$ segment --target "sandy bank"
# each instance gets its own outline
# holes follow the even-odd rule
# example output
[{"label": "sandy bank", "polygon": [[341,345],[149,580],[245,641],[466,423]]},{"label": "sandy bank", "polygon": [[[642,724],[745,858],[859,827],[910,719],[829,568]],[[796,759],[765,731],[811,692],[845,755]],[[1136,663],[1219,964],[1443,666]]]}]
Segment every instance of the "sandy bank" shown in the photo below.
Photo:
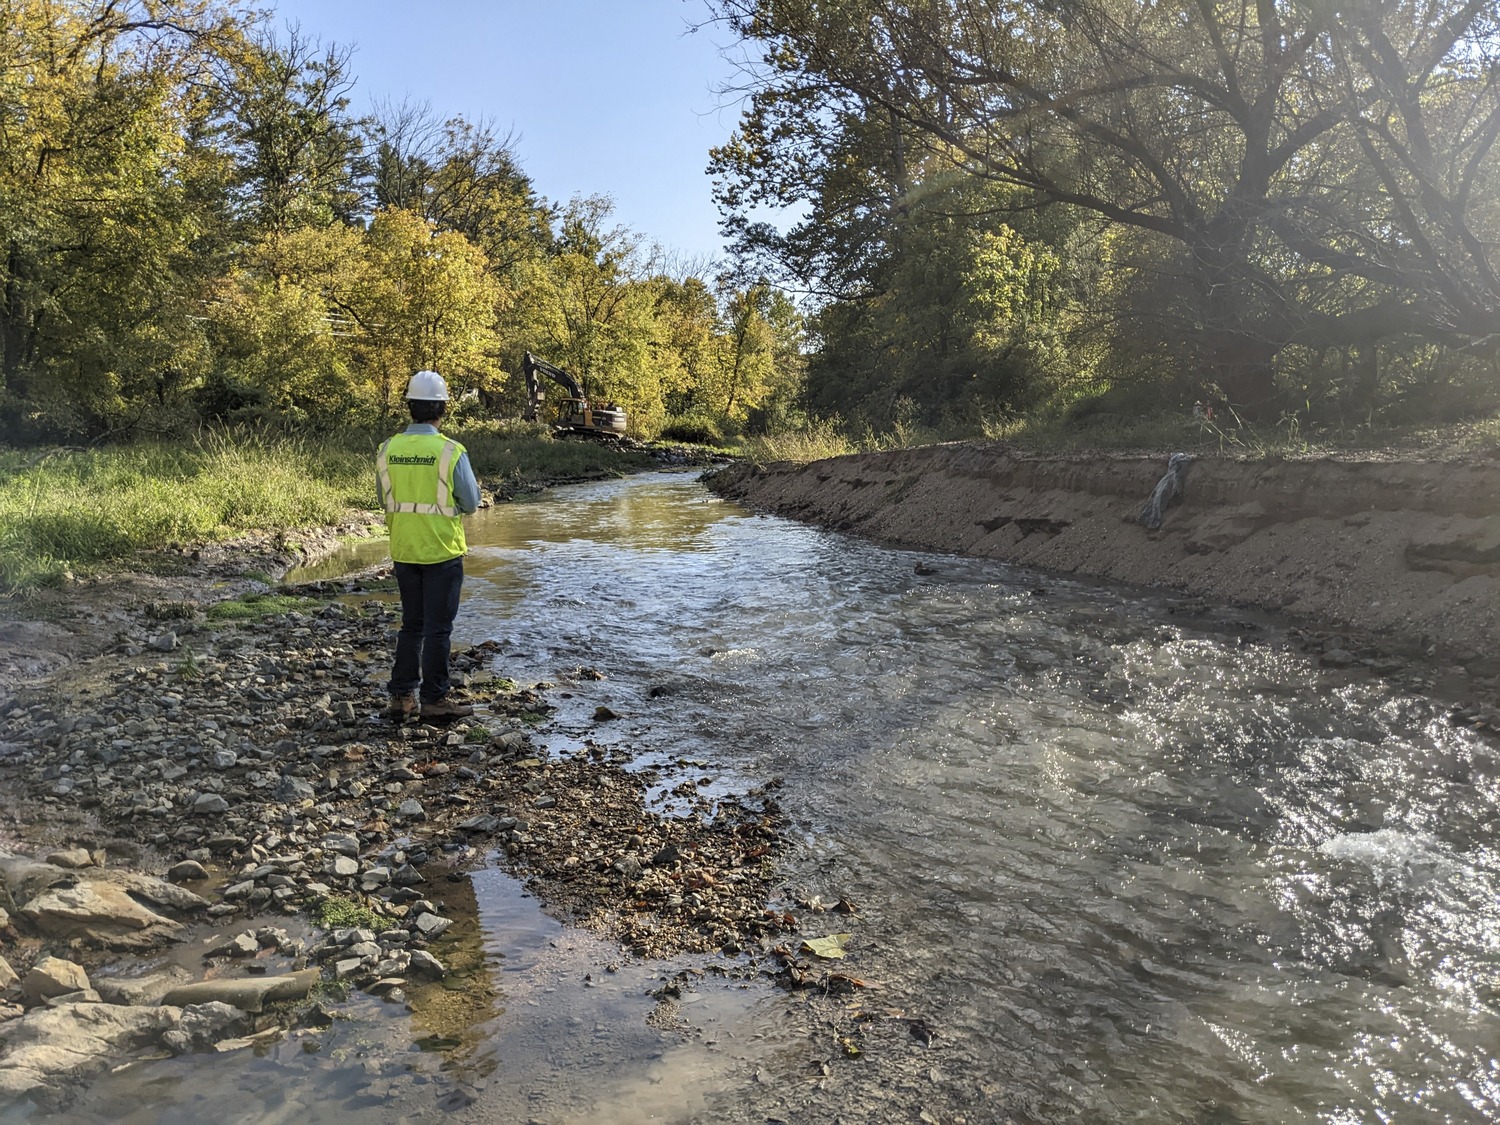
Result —
[{"label": "sandy bank", "polygon": [[1134,519],[1165,470],[1166,456],[1026,456],[997,444],[962,444],[832,458],[810,464],[735,465],[708,478],[712,490],[752,507],[893,543],[991,558],[1068,573],[1174,588],[1209,598],[1278,611],[1400,651],[1419,649],[1493,671],[1500,635],[1500,463],[1380,460],[1243,461],[1207,457],[1192,465],[1183,502],[1169,510],[1160,531],[1148,531]]}]

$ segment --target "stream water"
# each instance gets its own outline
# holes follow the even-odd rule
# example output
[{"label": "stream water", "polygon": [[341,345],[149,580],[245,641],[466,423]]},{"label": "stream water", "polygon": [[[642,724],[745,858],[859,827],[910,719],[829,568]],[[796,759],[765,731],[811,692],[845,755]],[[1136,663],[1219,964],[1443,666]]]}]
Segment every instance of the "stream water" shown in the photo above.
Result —
[{"label": "stream water", "polygon": [[[848,972],[885,985],[848,1005],[899,1013],[908,1034],[869,1037],[859,1059],[818,1035],[803,998],[769,985],[704,984],[666,1019],[648,992],[663,966],[598,967],[619,954],[550,921],[497,870],[476,873],[469,1007],[418,996],[410,1019],[371,1010],[309,1051],[292,1042],[258,1056],[156,1062],[125,1086],[101,1082],[79,1119],[189,1121],[211,1095],[217,1121],[467,1118],[542,1122],[915,1120],[920,1109],[939,1121],[1430,1122],[1500,1118],[1500,762],[1494,745],[1446,722],[1441,704],[1363,671],[1322,671],[1268,622],[1147,592],[1072,581],[995,563],[902,551],[743,511],[680,474],[560,489],[545,502],[501,506],[474,519],[458,642],[502,641],[497,671],[520,681],[568,681],[544,743],[564,750],[589,733],[600,704],[625,717],[604,733],[654,761],[698,760],[723,792],[784,778],[777,795],[796,835],[786,874],[801,900],[853,901],[857,917],[798,910],[806,935],[850,931]],[[568,676],[581,666],[604,673],[598,682]]]}]

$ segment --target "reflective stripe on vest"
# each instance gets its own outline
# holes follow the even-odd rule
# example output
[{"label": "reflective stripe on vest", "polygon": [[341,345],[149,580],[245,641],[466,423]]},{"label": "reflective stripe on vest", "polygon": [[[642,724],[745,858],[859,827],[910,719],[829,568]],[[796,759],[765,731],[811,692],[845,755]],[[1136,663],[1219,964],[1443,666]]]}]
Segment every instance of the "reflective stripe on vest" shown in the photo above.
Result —
[{"label": "reflective stripe on vest", "polygon": [[380,446],[377,458],[377,470],[386,512],[444,516],[453,519],[460,515],[458,508],[448,502],[452,495],[452,472],[458,447],[456,442],[447,439],[442,447],[437,466],[435,502],[430,504],[411,502],[398,503],[394,500],[392,483],[389,472],[388,455],[389,440]]}]

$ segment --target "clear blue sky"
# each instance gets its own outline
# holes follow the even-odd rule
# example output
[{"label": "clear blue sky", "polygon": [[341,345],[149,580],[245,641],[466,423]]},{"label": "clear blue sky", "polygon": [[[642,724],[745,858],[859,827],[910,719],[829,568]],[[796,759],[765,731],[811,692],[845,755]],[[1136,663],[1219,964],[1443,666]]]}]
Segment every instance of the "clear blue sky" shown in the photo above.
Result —
[{"label": "clear blue sky", "polygon": [[274,0],[278,30],[295,21],[306,34],[353,47],[354,108],[362,113],[383,100],[428,102],[439,117],[488,118],[516,135],[520,164],[542,196],[561,202],[575,195],[606,194],[616,201],[615,220],[682,256],[718,256],[722,250],[706,169],[710,147],[723,142],[734,128],[737,108],[723,108],[715,88],[735,73],[717,50],[728,38],[719,28],[686,31],[706,14],[701,0],[433,0],[423,4],[394,0]]}]

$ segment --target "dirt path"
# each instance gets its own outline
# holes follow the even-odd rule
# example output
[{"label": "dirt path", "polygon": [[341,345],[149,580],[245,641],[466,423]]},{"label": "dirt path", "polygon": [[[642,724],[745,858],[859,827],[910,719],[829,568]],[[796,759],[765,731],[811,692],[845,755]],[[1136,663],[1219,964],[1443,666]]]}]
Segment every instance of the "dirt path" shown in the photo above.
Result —
[{"label": "dirt path", "polygon": [[1135,519],[1166,469],[1166,456],[1025,456],[998,444],[963,443],[834,458],[807,464],[736,465],[710,478],[710,488],[750,506],[889,542],[1004,560],[1074,574],[1174,588],[1217,600],[1272,610],[1350,636],[1351,643],[1460,663],[1470,676],[1493,679],[1500,667],[1500,463],[1369,460],[1242,461],[1207,457],[1190,466],[1183,503],[1168,510],[1160,531],[1149,531]]}]

